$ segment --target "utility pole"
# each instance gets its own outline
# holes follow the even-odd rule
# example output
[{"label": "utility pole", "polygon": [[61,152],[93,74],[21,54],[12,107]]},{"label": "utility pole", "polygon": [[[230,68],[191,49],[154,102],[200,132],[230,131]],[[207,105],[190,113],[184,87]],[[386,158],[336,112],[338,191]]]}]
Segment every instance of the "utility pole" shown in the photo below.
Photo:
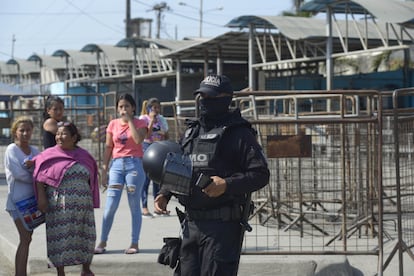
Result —
[{"label": "utility pole", "polygon": [[14,48],[16,39],[14,34],[13,33],[12,40],[12,45],[11,54],[11,58],[14,59]]},{"label": "utility pole", "polygon": [[199,37],[202,38],[202,30],[203,26],[202,28],[203,18],[203,0],[200,0],[199,15]]},{"label": "utility pole", "polygon": [[126,27],[126,32],[125,34],[126,38],[130,38],[131,36],[131,0],[126,0],[126,21],[125,19]]},{"label": "utility pole", "polygon": [[170,7],[165,3],[167,2],[162,2],[153,6],[152,10],[156,11],[157,15],[157,29],[156,38],[160,38],[161,19],[161,17],[162,13],[166,10],[170,10]]},{"label": "utility pole", "polygon": [[203,0],[200,0],[198,8],[194,6],[190,5],[185,2],[179,2],[178,4],[182,6],[186,6],[191,8],[194,9],[198,10],[199,14],[199,35],[200,39],[203,35],[202,33],[203,27],[203,15],[207,12],[217,10],[223,10],[223,7],[219,7],[207,10],[204,10],[203,7]]}]

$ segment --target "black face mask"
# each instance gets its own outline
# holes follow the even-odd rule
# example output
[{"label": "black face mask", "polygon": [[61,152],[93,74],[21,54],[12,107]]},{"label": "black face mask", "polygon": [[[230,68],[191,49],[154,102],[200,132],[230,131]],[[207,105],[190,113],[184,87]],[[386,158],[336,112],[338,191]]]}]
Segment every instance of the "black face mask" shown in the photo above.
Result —
[{"label": "black face mask", "polygon": [[231,104],[232,98],[231,96],[227,96],[225,97],[203,98],[200,99],[200,110],[201,116],[205,116],[211,118],[216,118],[223,114],[228,112],[229,106]]}]

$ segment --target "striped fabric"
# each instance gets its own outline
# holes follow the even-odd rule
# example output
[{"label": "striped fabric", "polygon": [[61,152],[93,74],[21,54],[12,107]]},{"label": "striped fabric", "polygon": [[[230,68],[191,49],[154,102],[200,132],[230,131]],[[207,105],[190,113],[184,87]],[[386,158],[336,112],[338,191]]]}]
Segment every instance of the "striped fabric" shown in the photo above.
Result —
[{"label": "striped fabric", "polygon": [[96,234],[93,205],[91,192],[89,186],[89,173],[87,169],[76,162],[66,173],[61,184],[58,188],[48,186],[47,191],[47,195],[49,203],[49,210],[46,217],[47,254],[49,259],[49,267],[65,266],[76,265],[86,263],[91,263],[93,257]]}]

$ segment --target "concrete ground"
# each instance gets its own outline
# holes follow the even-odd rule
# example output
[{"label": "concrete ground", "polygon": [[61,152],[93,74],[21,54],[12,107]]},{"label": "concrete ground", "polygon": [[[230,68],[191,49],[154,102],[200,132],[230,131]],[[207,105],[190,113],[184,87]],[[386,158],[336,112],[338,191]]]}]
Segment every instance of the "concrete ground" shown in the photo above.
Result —
[{"label": "concrete ground", "polygon": [[[124,194],[111,231],[106,252],[101,255],[95,255],[92,264],[92,269],[96,275],[169,275],[173,272],[170,268],[157,263],[158,253],[163,244],[162,238],[169,236],[173,237],[179,235],[179,226],[177,217],[173,213],[168,217],[159,217],[143,219],[140,242],[140,254],[128,255],[123,253],[129,244],[130,230],[130,216],[126,198]],[[289,255],[275,256],[242,255],[239,272],[239,276],[258,276],[277,275],[284,276],[337,275],[344,276],[375,275],[377,271],[377,256],[342,256],[338,255],[298,256]],[[8,214],[4,209],[7,193],[7,187],[4,177],[0,177],[0,205],[3,210],[0,213],[0,256],[4,255],[2,263],[13,263],[18,240],[18,233]],[[44,224],[35,230],[30,250],[29,263],[29,269],[30,275],[55,275],[55,270],[47,268],[45,229]],[[398,256],[395,256],[383,275],[395,276],[399,275],[398,264]],[[408,255],[404,253],[404,275],[414,275],[414,262]],[[100,235],[103,207],[95,211],[97,231],[98,238]],[[67,275],[80,275],[80,266],[66,267]],[[395,245],[391,243],[386,245],[384,251],[389,253]],[[172,212],[177,203],[174,199],[168,206]],[[101,205],[104,206],[105,200],[105,195],[101,194]],[[4,272],[0,268],[0,276],[9,276]]]}]

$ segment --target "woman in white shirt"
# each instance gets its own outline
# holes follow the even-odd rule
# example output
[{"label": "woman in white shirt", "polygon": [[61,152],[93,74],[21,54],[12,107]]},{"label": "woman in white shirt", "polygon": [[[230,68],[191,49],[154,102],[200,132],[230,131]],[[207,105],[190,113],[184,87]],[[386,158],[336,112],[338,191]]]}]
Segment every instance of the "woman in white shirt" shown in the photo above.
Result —
[{"label": "woman in white shirt", "polygon": [[28,198],[34,195],[33,180],[33,164],[32,157],[39,153],[38,149],[30,145],[30,142],[34,126],[33,121],[28,117],[24,116],[16,119],[12,124],[11,131],[14,141],[6,149],[4,157],[4,165],[8,189],[8,194],[6,206],[6,211],[8,211],[14,222],[18,231],[20,240],[17,249],[15,259],[15,275],[27,275],[27,264],[30,244],[33,231],[27,230],[19,216],[16,209],[15,202]]}]

